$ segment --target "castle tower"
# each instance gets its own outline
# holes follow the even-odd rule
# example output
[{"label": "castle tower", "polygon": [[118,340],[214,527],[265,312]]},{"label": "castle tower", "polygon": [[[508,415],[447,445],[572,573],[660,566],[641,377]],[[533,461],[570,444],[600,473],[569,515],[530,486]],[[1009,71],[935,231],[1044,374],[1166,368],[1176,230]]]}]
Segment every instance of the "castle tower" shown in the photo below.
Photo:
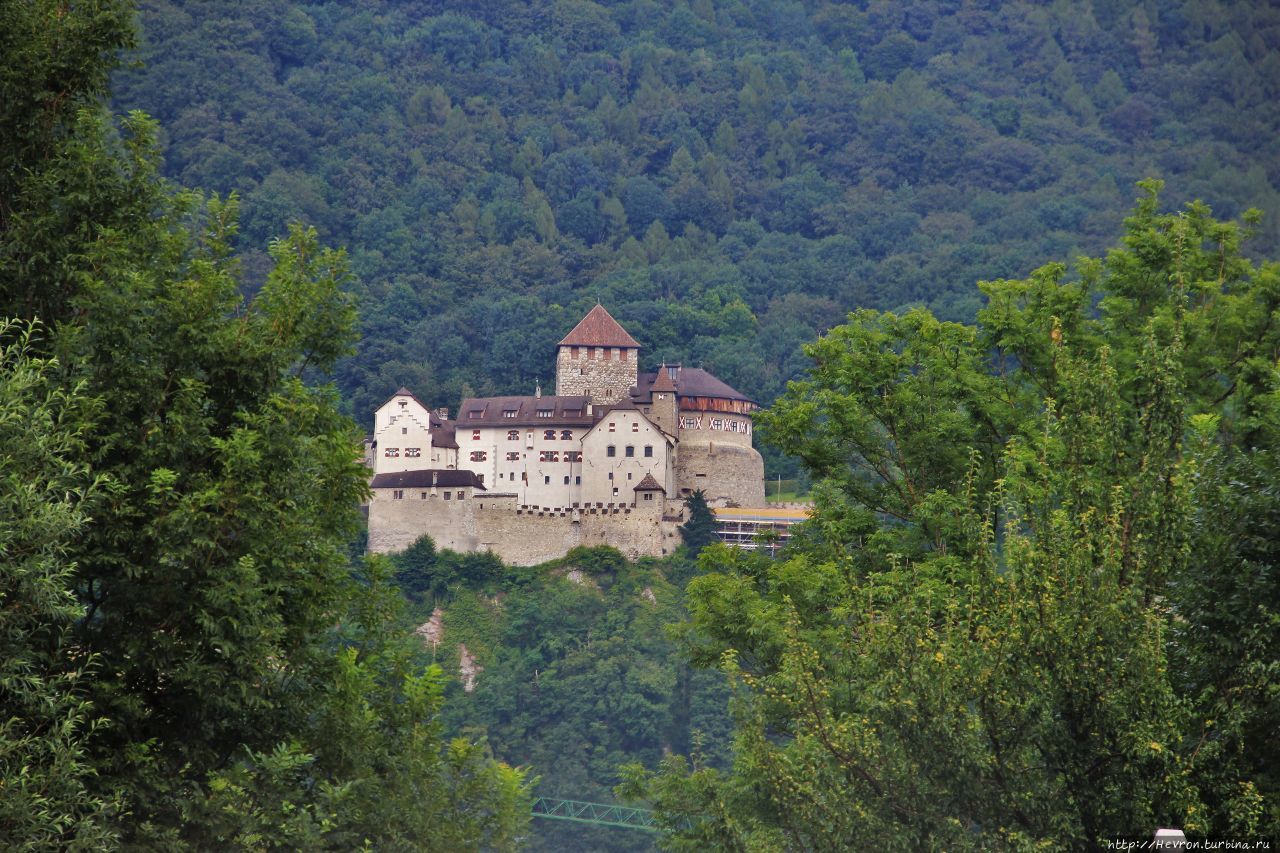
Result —
[{"label": "castle tower", "polygon": [[557,366],[557,396],[586,395],[596,406],[610,406],[629,399],[630,389],[637,385],[639,345],[599,303],[590,311],[558,345]]},{"label": "castle tower", "polygon": [[658,427],[671,436],[677,435],[678,423],[677,389],[674,383],[674,377],[680,369],[679,365],[668,365],[664,364],[659,367],[650,390],[651,398],[650,418]]}]

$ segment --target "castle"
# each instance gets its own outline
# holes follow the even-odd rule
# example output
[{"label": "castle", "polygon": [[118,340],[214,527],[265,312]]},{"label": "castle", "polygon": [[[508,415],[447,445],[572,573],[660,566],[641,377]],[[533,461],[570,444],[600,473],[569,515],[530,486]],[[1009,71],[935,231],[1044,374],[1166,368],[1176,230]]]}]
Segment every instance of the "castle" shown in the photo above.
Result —
[{"label": "castle", "polygon": [[462,551],[490,550],[509,563],[528,565],[556,558],[577,545],[612,545],[630,557],[661,556],[677,548],[686,497],[701,489],[712,506],[764,506],[763,461],[750,442],[756,403],[704,370],[664,364],[654,373],[639,373],[639,343],[599,304],[558,343],[555,394],[464,399],[453,421],[446,410],[433,411],[403,387],[379,408],[366,450],[374,472],[369,510],[369,551],[386,552],[404,549],[422,535],[430,535],[439,547]]}]

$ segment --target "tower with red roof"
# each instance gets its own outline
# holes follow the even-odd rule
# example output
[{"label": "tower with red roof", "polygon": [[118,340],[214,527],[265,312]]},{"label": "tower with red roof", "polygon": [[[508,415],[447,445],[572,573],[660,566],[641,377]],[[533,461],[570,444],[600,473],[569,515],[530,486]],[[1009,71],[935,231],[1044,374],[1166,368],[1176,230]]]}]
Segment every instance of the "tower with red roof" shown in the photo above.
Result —
[{"label": "tower with red roof", "polygon": [[559,343],[556,366],[556,396],[586,395],[595,406],[612,406],[629,399],[631,389],[637,385],[640,345],[609,313],[602,305],[597,304]]}]

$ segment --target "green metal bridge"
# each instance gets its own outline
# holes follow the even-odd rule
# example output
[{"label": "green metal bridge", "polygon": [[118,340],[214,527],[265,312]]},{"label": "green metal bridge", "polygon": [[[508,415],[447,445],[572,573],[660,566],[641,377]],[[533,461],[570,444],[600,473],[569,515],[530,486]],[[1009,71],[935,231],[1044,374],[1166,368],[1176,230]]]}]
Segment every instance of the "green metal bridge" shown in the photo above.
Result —
[{"label": "green metal bridge", "polygon": [[533,817],[571,821],[588,824],[632,829],[650,832],[659,831],[652,811],[621,806],[543,797],[539,797],[534,802],[532,810]]}]

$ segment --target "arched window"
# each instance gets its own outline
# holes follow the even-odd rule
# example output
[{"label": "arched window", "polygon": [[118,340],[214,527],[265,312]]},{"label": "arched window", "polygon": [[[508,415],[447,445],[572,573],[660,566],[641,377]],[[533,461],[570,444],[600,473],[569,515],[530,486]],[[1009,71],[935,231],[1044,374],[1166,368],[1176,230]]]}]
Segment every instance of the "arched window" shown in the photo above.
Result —
[{"label": "arched window", "polygon": [[612,445],[608,445],[606,453],[607,457],[616,457],[616,447]]},{"label": "arched window", "polygon": [[470,460],[474,462],[482,462],[487,460],[487,452],[480,450],[470,452]]},{"label": "arched window", "polygon": [[507,439],[513,441],[518,441],[520,436],[518,430],[509,430],[507,433]]},{"label": "arched window", "polygon": [[560,434],[560,440],[573,440],[573,435],[571,430],[562,430]]},{"label": "arched window", "polygon": [[552,429],[550,430],[545,430],[543,434],[544,440],[556,440],[556,430]]},{"label": "arched window", "polygon": [[630,445],[625,447],[625,456],[629,458],[634,457],[635,453],[635,447]]}]

